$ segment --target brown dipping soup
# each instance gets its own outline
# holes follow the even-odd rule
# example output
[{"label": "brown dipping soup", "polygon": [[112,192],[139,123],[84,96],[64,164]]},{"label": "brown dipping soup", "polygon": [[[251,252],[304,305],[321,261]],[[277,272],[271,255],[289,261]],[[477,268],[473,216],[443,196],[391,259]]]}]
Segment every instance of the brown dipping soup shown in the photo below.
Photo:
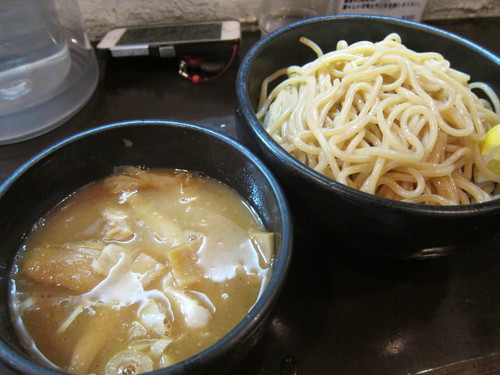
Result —
[{"label": "brown dipping soup", "polygon": [[85,186],[63,201],[34,226],[16,260],[12,276],[11,301],[12,318],[24,346],[43,364],[77,374],[135,374],[165,367],[190,357],[214,343],[240,322],[256,301],[267,280],[273,253],[274,235],[266,231],[251,207],[234,191],[220,182],[199,174],[176,170],[143,170],[133,167],[120,167],[112,176]]}]

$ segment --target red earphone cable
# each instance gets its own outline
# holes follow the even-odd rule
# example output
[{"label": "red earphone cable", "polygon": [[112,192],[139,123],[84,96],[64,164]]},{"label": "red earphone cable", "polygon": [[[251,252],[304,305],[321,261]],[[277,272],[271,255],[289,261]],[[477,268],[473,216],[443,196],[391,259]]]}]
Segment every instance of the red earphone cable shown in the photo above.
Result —
[{"label": "red earphone cable", "polygon": [[234,44],[230,47],[232,47],[232,53],[230,58],[224,68],[216,74],[212,76],[208,77],[202,77],[198,74],[189,75],[186,71],[187,67],[187,63],[182,59],[180,63],[179,74],[187,79],[191,80],[192,82],[196,84],[201,82],[205,82],[214,80],[224,74],[229,68],[233,63],[237,55],[238,48],[238,44]]}]

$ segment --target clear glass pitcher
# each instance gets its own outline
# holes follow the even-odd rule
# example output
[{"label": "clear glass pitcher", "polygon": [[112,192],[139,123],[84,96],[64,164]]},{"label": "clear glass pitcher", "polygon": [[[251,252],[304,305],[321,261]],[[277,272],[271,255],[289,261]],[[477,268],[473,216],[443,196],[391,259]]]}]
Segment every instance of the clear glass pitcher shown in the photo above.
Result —
[{"label": "clear glass pitcher", "polygon": [[12,143],[24,140],[44,133],[61,124],[79,110],[89,99],[96,87],[98,76],[98,68],[94,52],[83,31],[77,0],[0,0],[0,144]]},{"label": "clear glass pitcher", "polygon": [[258,22],[262,37],[277,29],[288,24],[310,18],[329,14],[333,0],[260,0],[258,8]]}]

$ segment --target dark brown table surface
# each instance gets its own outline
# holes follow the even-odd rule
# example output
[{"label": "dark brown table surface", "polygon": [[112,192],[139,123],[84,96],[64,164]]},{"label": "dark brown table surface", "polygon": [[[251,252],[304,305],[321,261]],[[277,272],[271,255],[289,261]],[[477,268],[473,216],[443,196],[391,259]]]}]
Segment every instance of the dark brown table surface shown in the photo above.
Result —
[{"label": "dark brown table surface", "polygon": [[[451,363],[473,359],[477,361],[436,370],[431,374],[500,374],[500,362],[495,354],[500,352],[500,225],[494,240],[481,243],[447,257],[420,261],[367,260],[359,257],[343,258],[323,250],[321,241],[310,238],[298,228],[292,267],[283,295],[279,301],[276,315],[259,344],[233,373],[241,375],[407,375],[438,368]],[[0,184],[24,162],[41,150],[66,137],[80,131],[115,122],[140,119],[165,119],[202,125],[235,137],[235,78],[239,62],[233,65],[226,74],[214,81],[197,85],[180,77],[173,62],[157,60],[120,60],[101,63],[100,78],[97,89],[88,104],[66,123],[46,135],[22,143],[0,146]],[[500,17],[458,20],[432,21],[428,23],[467,38],[500,56],[498,36]],[[259,32],[243,32],[240,60],[259,36]],[[6,368],[0,367],[0,374],[11,374]]]}]

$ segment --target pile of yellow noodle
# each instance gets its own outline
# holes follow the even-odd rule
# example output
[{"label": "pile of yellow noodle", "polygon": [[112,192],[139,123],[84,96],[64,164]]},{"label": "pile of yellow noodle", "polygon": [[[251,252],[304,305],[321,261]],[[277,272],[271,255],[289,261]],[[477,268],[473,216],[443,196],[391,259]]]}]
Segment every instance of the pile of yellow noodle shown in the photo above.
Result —
[{"label": "pile of yellow noodle", "polygon": [[[319,58],[301,67],[293,66],[279,70],[264,81],[257,116],[274,140],[297,159],[316,171],[343,184],[365,192],[392,199],[418,203],[441,205],[467,204],[491,200],[498,192],[500,177],[486,167],[479,148],[487,130],[499,122],[500,104],[492,89],[483,83],[468,84],[469,76],[451,68],[449,62],[435,52],[419,53],[406,48],[397,34],[390,34],[384,40],[375,43],[363,41],[349,45],[344,41],[338,42],[337,50],[324,54],[318,46],[306,38],[301,38],[301,42],[313,49]],[[268,94],[268,84],[284,74],[286,79]],[[473,93],[472,88],[484,90],[493,105]]]}]

